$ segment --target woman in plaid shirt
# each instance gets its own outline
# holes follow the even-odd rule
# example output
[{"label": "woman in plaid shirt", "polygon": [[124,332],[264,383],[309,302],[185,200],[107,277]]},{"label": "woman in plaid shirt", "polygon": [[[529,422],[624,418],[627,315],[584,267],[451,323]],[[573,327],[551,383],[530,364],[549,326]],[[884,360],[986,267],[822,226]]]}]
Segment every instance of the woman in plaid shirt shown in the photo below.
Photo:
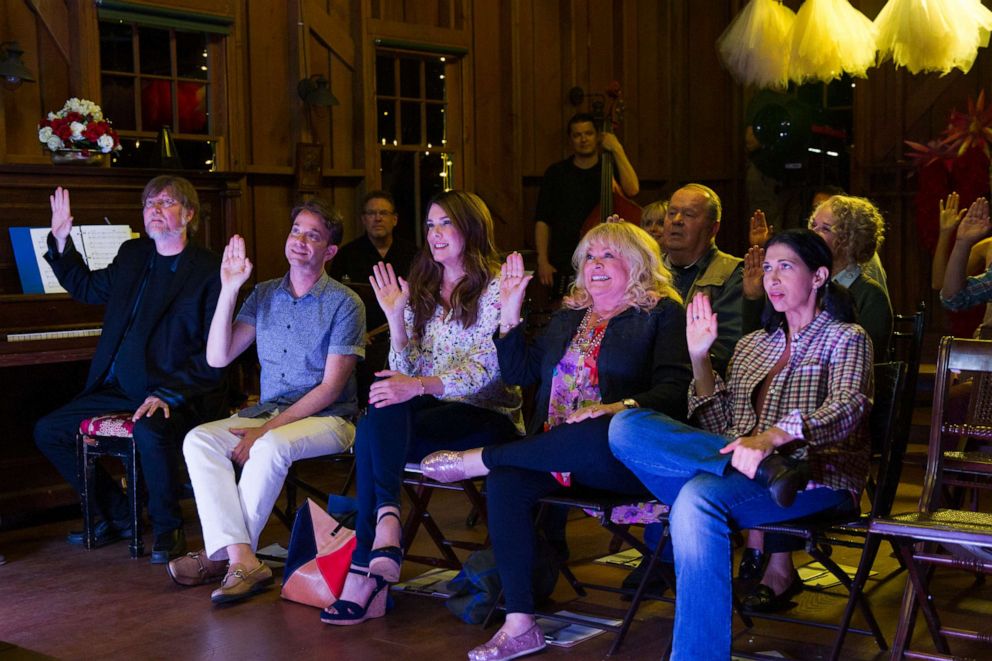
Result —
[{"label": "woman in plaid shirt", "polygon": [[[870,447],[864,425],[870,405],[872,349],[863,329],[854,324],[850,298],[830,280],[831,252],[823,240],[808,229],[782,231],[769,241],[763,266],[766,303],[764,328],[740,339],[723,382],[711,367],[707,351],[717,336],[717,321],[706,298],[698,295],[687,307],[687,340],[694,376],[689,395],[689,415],[702,430],[688,426],[661,414],[639,409],[621,412],[610,423],[611,450],[658,498],[672,505],[671,524],[678,590],[672,659],[728,659],[731,651],[731,531],[762,524],[785,521],[827,511],[855,511],[867,476]],[[788,554],[781,554],[787,580],[798,581]]]}]

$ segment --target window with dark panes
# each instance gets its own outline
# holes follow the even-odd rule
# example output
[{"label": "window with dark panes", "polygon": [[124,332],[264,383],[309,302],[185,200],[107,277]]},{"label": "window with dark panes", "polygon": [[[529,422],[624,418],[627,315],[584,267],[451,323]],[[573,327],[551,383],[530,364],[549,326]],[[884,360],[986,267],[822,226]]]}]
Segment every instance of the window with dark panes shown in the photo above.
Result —
[{"label": "window with dark panes", "polygon": [[155,167],[159,164],[160,150],[157,139],[164,126],[172,136],[183,169],[217,170],[216,155],[222,126],[213,115],[212,99],[217,93],[215,80],[220,80],[214,68],[223,40],[223,36],[214,32],[163,25],[147,25],[139,19],[116,18],[99,22],[101,85],[101,105],[105,115],[111,119],[120,136],[123,149],[112,157],[112,165],[119,167]]},{"label": "window with dark panes", "polygon": [[453,64],[450,57],[437,54],[379,50],[376,57],[376,84],[377,142],[379,150],[382,186],[393,194],[400,218],[416,221],[399,224],[396,231],[419,243],[422,239],[425,206],[430,198],[454,185],[456,150],[449,142],[447,116],[449,108],[448,70]]}]

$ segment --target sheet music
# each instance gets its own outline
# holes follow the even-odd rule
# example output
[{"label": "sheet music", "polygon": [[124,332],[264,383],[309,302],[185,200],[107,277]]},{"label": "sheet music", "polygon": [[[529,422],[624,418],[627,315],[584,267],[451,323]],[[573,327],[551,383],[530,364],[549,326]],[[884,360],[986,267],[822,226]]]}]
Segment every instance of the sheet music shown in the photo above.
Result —
[{"label": "sheet music", "polygon": [[[91,270],[103,269],[112,262],[118,251],[121,244],[134,236],[128,225],[84,225],[71,227],[70,235],[75,247]],[[44,257],[48,249],[47,240],[50,228],[42,227],[33,227],[28,230],[43,293],[66,293],[59,283],[54,273]]]},{"label": "sheet music", "polygon": [[[105,268],[113,261],[122,243],[130,239],[132,235],[130,227],[126,225],[85,225],[80,227],[84,246],[81,250],[90,269],[95,270]],[[78,228],[73,227],[73,232]]]},{"label": "sheet music", "polygon": [[[47,238],[51,228],[30,228],[31,242],[36,258],[44,293],[66,293],[65,289],[61,287],[53,271],[43,256],[48,251]],[[81,245],[82,241],[80,227],[73,226],[70,232],[70,236],[77,247]]]}]

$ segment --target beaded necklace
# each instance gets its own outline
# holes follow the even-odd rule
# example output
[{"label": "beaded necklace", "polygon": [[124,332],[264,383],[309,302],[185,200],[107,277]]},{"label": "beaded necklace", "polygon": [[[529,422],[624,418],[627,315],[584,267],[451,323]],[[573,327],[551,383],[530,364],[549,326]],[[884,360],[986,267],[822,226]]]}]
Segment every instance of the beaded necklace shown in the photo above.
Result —
[{"label": "beaded necklace", "polygon": [[591,306],[587,310],[581,321],[576,334],[576,342],[579,355],[584,359],[588,357],[601,343],[607,327],[609,318],[600,318],[595,327],[591,321],[593,313]]}]

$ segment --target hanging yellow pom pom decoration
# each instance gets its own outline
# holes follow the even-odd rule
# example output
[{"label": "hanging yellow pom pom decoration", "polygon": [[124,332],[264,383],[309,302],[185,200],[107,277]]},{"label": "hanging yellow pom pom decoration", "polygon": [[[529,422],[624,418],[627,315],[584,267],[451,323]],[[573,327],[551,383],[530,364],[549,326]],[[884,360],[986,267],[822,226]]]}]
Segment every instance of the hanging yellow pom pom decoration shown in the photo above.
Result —
[{"label": "hanging yellow pom pom decoration", "polygon": [[718,52],[725,66],[739,83],[764,88],[782,89],[788,86],[788,66],[789,36],[796,14],[778,0],[751,0],[735,18],[717,41]]},{"label": "hanging yellow pom pom decoration", "polygon": [[789,61],[789,79],[797,83],[816,81],[829,82],[845,73],[857,77],[866,77],[867,69],[874,65],[876,53],[875,28],[871,20],[844,0],[807,0],[797,13],[791,37],[791,55]]}]

